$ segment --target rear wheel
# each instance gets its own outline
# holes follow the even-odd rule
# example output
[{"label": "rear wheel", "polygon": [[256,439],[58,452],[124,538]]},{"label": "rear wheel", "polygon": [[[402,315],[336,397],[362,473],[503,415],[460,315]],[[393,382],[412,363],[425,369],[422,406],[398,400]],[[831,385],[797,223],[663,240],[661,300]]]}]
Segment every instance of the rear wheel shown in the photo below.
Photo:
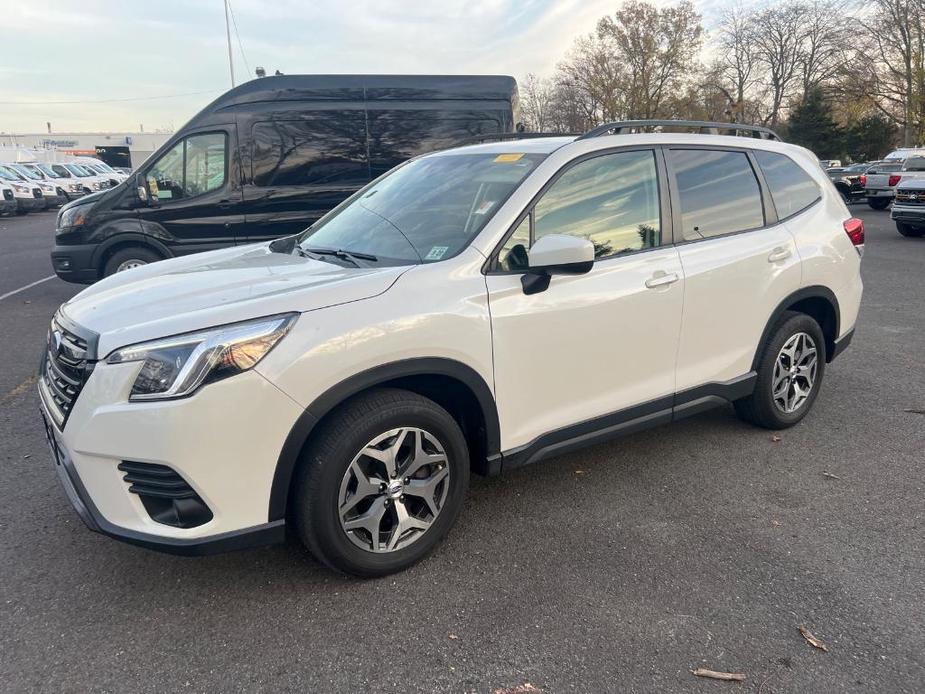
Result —
[{"label": "rear wheel", "polygon": [[917,227],[901,222],[896,222],[896,227],[898,232],[905,237],[920,237],[925,235],[925,227]]},{"label": "rear wheel", "polygon": [[784,313],[763,350],[759,362],[756,387],[751,395],[735,402],[735,409],[740,418],[756,425],[771,429],[782,429],[795,425],[808,413],[818,393],[823,378],[825,365],[825,341],[821,328],[813,318],[805,314],[788,311]]},{"label": "rear wheel", "polygon": [[411,392],[395,389],[378,389],[353,398],[330,415],[313,438],[300,463],[291,498],[297,532],[314,556],[334,569],[359,576],[372,577],[403,570],[422,558],[444,537],[455,522],[464,500],[469,478],[469,460],[466,440],[456,421],[435,402]]},{"label": "rear wheel", "polygon": [[884,210],[890,205],[891,199],[887,197],[868,197],[868,203],[870,207],[876,210]]},{"label": "rear wheel", "polygon": [[103,276],[107,277],[118,272],[131,269],[152,263],[162,259],[160,255],[149,249],[139,246],[133,246],[120,249],[113,253],[107,261],[104,267]]}]

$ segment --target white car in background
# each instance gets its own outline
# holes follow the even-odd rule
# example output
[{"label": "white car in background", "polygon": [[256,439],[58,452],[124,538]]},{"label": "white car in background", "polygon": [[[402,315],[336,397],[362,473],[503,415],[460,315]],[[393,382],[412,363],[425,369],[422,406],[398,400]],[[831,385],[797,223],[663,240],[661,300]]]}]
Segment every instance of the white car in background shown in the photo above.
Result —
[{"label": "white car in background", "polygon": [[87,194],[90,190],[86,185],[84,177],[80,177],[73,173],[62,163],[30,163],[29,166],[33,166],[50,178],[57,178],[66,192],[69,201],[77,199]]},{"label": "white car in background", "polygon": [[76,177],[79,182],[82,183],[87,192],[97,192],[112,187],[112,184],[108,177],[105,177],[94,171],[80,164],[69,162],[64,162],[63,167]]},{"label": "white car in background", "polygon": [[127,175],[117,171],[104,162],[98,159],[87,157],[76,157],[73,162],[98,175],[109,179],[113,186],[117,185],[126,179]]},{"label": "white car in background", "polygon": [[12,189],[16,206],[16,213],[21,214],[44,209],[46,205],[41,189],[35,182],[28,179],[5,164],[0,164],[0,180]]},{"label": "white car in background", "polygon": [[51,208],[60,206],[69,201],[62,187],[55,182],[50,181],[44,176],[31,168],[19,163],[13,163],[5,165],[12,169],[34,184],[39,186],[42,191],[43,197],[47,208]]}]

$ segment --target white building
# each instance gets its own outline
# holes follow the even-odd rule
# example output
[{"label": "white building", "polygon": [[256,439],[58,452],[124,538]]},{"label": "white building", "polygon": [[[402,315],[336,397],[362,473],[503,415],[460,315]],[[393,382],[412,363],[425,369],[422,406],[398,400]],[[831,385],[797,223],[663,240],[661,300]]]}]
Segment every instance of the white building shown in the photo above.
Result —
[{"label": "white building", "polygon": [[[4,159],[2,152],[3,148],[20,148],[53,150],[63,154],[98,157],[114,166],[124,166],[137,167],[159,147],[171,137],[172,133],[141,133],[66,133],[4,134],[0,135],[0,160]],[[130,158],[127,163],[121,163],[126,157]]]}]

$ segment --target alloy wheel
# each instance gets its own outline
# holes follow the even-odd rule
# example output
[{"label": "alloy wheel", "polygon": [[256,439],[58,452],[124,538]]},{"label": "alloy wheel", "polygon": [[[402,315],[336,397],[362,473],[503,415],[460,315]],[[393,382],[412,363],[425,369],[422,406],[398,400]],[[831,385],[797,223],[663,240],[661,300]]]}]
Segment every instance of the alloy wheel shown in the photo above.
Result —
[{"label": "alloy wheel", "polygon": [[789,338],[782,347],[775,362],[772,380],[772,394],[776,408],[787,414],[792,414],[804,404],[811,393],[816,380],[818,361],[818,351],[812,337],[804,332],[799,332]]},{"label": "alloy wheel", "polygon": [[352,543],[367,551],[381,553],[403,549],[419,539],[429,530],[443,509],[449,491],[450,471],[444,447],[434,435],[420,428],[402,427],[382,433],[367,443],[352,460],[343,477],[338,495],[338,516],[343,530]]}]

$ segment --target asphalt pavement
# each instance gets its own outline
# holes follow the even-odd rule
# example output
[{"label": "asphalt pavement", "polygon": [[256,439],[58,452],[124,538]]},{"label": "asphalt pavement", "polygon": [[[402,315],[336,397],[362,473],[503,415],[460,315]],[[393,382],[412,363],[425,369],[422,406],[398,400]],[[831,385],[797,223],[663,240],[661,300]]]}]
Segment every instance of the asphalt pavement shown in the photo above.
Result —
[{"label": "asphalt pavement", "polygon": [[[866,221],[865,294],[854,344],[827,369],[821,394],[803,423],[778,435],[742,424],[728,407],[486,480],[474,480],[460,522],[433,555],[405,573],[378,580],[355,580],[336,575],[314,561],[297,543],[206,558],[178,558],[122,544],[86,530],[59,487],[42,431],[33,379],[50,317],[79,287],[52,279],[0,299],[0,691],[222,692],[249,691],[349,692],[492,691],[595,692],[922,692],[925,686],[925,239],[901,238],[887,216],[862,204],[851,209]],[[54,212],[0,219],[0,296],[49,276]],[[698,667],[747,675],[742,685],[703,679],[691,674]],[[802,624],[829,648],[825,652],[810,645],[797,630]]]}]

